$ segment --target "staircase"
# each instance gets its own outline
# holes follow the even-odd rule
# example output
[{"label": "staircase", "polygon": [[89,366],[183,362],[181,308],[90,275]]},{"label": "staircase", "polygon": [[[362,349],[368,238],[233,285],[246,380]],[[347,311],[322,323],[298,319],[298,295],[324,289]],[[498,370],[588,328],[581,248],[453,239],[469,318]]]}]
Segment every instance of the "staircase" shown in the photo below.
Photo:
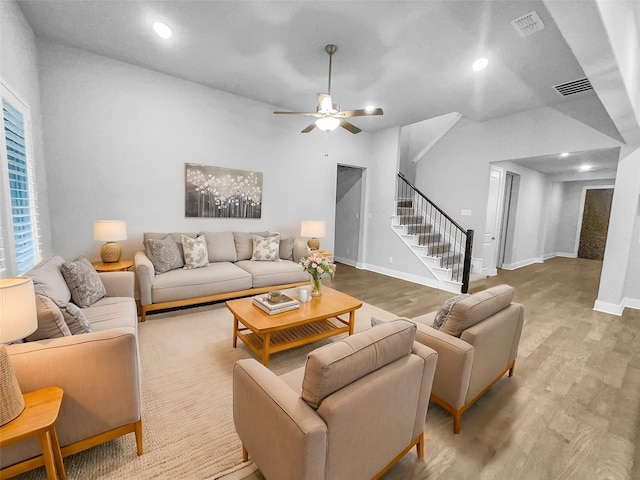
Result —
[{"label": "staircase", "polygon": [[395,215],[392,216],[392,229],[431,272],[438,278],[441,289],[456,292],[467,293],[469,286],[469,278],[471,266],[471,252],[473,240],[473,230],[465,230],[434,204],[400,173],[398,177],[398,184]]}]

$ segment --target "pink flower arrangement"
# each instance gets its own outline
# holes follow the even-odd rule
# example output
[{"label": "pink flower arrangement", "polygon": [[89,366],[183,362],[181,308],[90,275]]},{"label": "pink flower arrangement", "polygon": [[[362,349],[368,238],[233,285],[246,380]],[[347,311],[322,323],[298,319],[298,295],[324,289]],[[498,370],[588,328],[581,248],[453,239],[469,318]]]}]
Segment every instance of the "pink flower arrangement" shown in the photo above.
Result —
[{"label": "pink flower arrangement", "polygon": [[326,258],[312,252],[311,252],[300,260],[300,264],[306,272],[308,272],[314,279],[318,280],[322,275],[327,274],[333,277],[335,273],[336,268],[335,264],[331,262]]}]

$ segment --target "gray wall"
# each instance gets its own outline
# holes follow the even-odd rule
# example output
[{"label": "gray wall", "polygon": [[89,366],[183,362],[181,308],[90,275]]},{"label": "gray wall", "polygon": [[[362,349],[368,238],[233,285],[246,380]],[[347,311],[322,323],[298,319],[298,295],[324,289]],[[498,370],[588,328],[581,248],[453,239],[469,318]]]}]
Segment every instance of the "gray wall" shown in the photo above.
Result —
[{"label": "gray wall", "polygon": [[335,225],[335,240],[334,257],[344,263],[354,266],[358,264],[360,236],[363,178],[363,169],[338,165],[337,170],[336,208]]}]

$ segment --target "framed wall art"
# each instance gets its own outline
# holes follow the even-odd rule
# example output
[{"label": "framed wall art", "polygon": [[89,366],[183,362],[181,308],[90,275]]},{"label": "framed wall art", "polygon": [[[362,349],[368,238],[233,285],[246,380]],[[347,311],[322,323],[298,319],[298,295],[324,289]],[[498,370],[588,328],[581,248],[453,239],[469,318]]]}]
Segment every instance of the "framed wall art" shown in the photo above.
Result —
[{"label": "framed wall art", "polygon": [[185,163],[185,217],[212,218],[261,218],[263,173],[259,172],[232,169],[228,168]]}]

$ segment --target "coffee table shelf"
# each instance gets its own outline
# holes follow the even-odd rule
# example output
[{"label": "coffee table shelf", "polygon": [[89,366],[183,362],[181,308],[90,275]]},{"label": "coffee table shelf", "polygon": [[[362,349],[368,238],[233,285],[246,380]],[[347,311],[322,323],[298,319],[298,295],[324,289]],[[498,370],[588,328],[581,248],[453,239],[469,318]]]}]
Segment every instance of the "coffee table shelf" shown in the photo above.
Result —
[{"label": "coffee table shelf", "polygon": [[[362,302],[343,293],[324,287],[322,296],[313,298],[311,302],[302,304],[300,309],[270,316],[252,304],[252,298],[237,299],[226,302],[228,308],[234,316],[233,348],[235,348],[239,339],[268,366],[269,355],[275,353],[311,343],[326,338],[343,333],[353,334],[355,319],[355,310],[362,306]],[[348,320],[338,317],[348,313]],[[295,293],[288,294],[295,298]]]}]

